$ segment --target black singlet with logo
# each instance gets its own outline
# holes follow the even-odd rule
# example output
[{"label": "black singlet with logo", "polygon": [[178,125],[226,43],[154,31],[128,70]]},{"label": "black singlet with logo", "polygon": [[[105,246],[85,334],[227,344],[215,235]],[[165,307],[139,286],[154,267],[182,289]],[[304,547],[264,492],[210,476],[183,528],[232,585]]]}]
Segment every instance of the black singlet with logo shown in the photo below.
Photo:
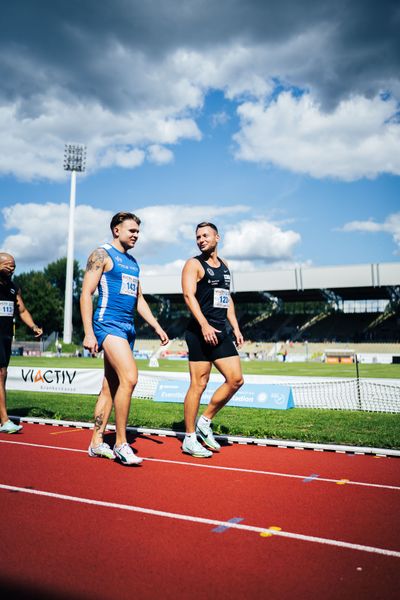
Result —
[{"label": "black singlet with logo", "polygon": [[[209,323],[218,329],[226,329],[227,314],[230,298],[230,288],[231,276],[228,268],[220,258],[220,264],[218,267],[210,266],[201,255],[195,257],[201,264],[205,272],[203,277],[197,283],[197,288],[195,296],[199,304],[201,311]],[[199,330],[199,325],[196,319],[192,316],[187,327],[190,330]]]},{"label": "black singlet with logo", "polygon": [[0,336],[7,337],[13,337],[13,319],[16,313],[17,294],[19,288],[10,280],[4,280],[0,279]]}]

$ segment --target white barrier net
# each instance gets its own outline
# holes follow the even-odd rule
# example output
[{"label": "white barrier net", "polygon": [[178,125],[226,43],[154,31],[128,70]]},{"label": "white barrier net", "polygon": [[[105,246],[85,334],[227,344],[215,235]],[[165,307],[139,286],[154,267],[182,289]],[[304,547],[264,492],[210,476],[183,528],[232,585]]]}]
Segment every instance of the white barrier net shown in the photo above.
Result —
[{"label": "white barrier net", "polygon": [[[311,378],[307,381],[295,382],[291,381],[285,382],[274,382],[278,384],[291,385],[295,407],[304,408],[336,409],[341,410],[360,410],[374,412],[387,412],[396,413],[400,412],[400,384],[386,383],[384,379],[380,382],[366,379],[315,380]],[[133,395],[139,398],[153,399],[156,391],[157,385],[160,380],[175,380],[175,373],[170,373],[156,376],[150,373],[140,372],[138,384]]]},{"label": "white barrier net", "polygon": [[[348,410],[361,410],[366,411],[400,413],[400,380],[370,379],[339,379],[303,377],[281,377],[245,375],[245,385],[255,383],[259,386],[271,384],[291,386],[295,407]],[[75,369],[35,367],[8,367],[7,389],[21,390],[29,392],[47,392],[85,394],[98,394],[101,388],[103,373],[102,369]],[[138,398],[154,399],[159,380],[183,381],[189,386],[189,378],[187,373],[175,373],[155,371],[140,371],[137,385],[133,395]],[[222,377],[211,374],[211,381],[222,381]]]}]

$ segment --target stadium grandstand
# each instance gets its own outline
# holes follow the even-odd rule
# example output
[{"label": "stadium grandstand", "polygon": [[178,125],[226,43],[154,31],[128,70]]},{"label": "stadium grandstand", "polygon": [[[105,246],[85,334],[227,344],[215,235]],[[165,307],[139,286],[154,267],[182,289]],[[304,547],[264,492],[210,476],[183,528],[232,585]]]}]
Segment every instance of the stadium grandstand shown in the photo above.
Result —
[{"label": "stadium grandstand", "polygon": [[[279,343],[290,344],[292,353],[300,345],[308,344],[310,354],[327,344],[349,344],[365,347],[369,344],[390,347],[400,342],[400,263],[382,263],[347,266],[313,267],[301,267],[284,270],[271,270],[243,273],[232,272],[232,293],[240,326],[249,347],[255,351],[262,347],[264,352],[273,353]],[[157,317],[172,339],[183,340],[185,327],[189,314],[183,299],[178,275],[144,276],[142,280],[143,290]],[[153,332],[143,321],[138,321],[138,336],[142,341],[153,338]]]}]

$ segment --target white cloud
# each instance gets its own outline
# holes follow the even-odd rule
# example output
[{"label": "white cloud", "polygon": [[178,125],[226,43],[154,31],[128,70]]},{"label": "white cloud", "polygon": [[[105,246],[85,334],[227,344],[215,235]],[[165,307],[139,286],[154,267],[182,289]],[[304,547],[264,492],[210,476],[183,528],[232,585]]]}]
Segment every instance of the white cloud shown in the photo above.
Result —
[{"label": "white cloud", "polygon": [[125,168],[134,168],[143,164],[145,158],[145,154],[142,150],[125,148],[121,148],[117,149],[113,148],[108,148],[100,158],[98,164],[102,167],[106,167],[117,166]]},{"label": "white cloud", "polygon": [[155,255],[166,250],[171,245],[181,246],[189,241],[195,245],[195,226],[202,221],[211,221],[224,217],[228,218],[248,212],[249,208],[243,205],[225,206],[220,207],[207,205],[201,206],[177,205],[158,205],[134,209],[142,221],[140,239],[136,252],[137,256]]},{"label": "white cloud", "polygon": [[[16,230],[16,233],[10,233],[2,243],[3,248],[14,256],[16,260],[27,268],[36,269],[62,257],[66,256],[67,246],[69,206],[65,204],[48,203],[44,204],[26,203],[28,204],[17,204],[2,209],[5,230]],[[94,208],[86,205],[77,205],[75,215],[75,255],[88,257],[89,252],[110,237],[108,225],[112,216],[112,212]]]},{"label": "white cloud", "polygon": [[159,144],[155,144],[148,147],[148,160],[153,163],[160,165],[168,164],[173,161],[174,157],[173,153],[167,148],[163,146],[157,145]]},{"label": "white cloud", "polygon": [[265,220],[247,220],[239,223],[229,228],[224,237],[221,254],[229,259],[257,261],[269,262],[273,262],[291,258],[296,244],[300,242],[300,234],[291,230],[284,231],[277,226]]},{"label": "white cloud", "polygon": [[[162,148],[162,144],[176,144],[185,139],[201,140],[200,132],[193,118],[171,114],[167,111],[147,109],[115,113],[101,106],[98,102],[87,103],[55,99],[50,95],[41,102],[39,114],[21,115],[19,104],[0,106],[0,126],[2,133],[0,140],[0,174],[12,174],[22,179],[29,180],[39,178],[54,180],[62,180],[64,176],[62,165],[64,148],[64,144],[70,142],[86,143],[88,150],[87,168],[90,173],[100,168],[118,166],[125,168],[134,168],[142,164],[145,159],[144,149],[150,146],[149,159],[161,163],[171,159],[172,154],[167,148]],[[184,99],[181,107],[186,106]]]},{"label": "white cloud", "polygon": [[262,102],[246,102],[237,109],[241,120],[241,131],[234,136],[238,146],[236,157],[243,160],[270,164],[301,173],[305,173],[317,178],[333,177],[348,181],[364,177],[374,178],[381,173],[400,174],[400,126],[393,118],[397,110],[397,103],[391,99],[385,101],[380,97],[369,99],[357,96],[341,102],[332,113],[324,113],[309,93],[297,98],[288,92],[283,92],[276,100],[265,106]]},{"label": "white cloud", "polygon": [[[22,204],[18,203],[2,209],[5,230],[10,232],[1,243],[3,250],[11,253],[23,269],[39,268],[66,255],[69,207],[66,203],[59,204],[53,203],[40,204],[32,203]],[[179,250],[182,254],[182,260],[186,259],[192,250],[196,250],[195,241],[195,226],[201,221],[222,217],[233,218],[248,211],[248,207],[239,205],[221,207],[215,206],[190,206],[170,205],[158,206],[146,207],[127,207],[142,219],[139,240],[133,253],[142,261],[149,257],[161,260],[166,259],[166,252]],[[100,244],[111,239],[109,225],[113,212],[95,208],[88,205],[77,205],[75,215],[75,255],[83,267],[90,252]]]},{"label": "white cloud", "polygon": [[370,233],[382,231],[382,224],[377,223],[371,220],[365,221],[352,221],[344,225],[340,230],[346,232],[358,231],[359,232],[366,232]]},{"label": "white cloud", "polygon": [[372,233],[383,232],[392,235],[394,241],[400,248],[400,212],[389,215],[383,223],[379,223],[371,219],[364,221],[352,221],[345,224],[340,230],[344,232],[359,232]]},{"label": "white cloud", "polygon": [[247,45],[239,42],[217,45],[211,49],[199,51],[187,48],[179,48],[171,55],[170,62],[173,71],[179,73],[181,77],[193,82],[197,89],[204,90],[210,88],[223,89],[228,98],[233,99],[239,96],[246,95],[261,97],[271,92],[273,88],[272,80],[266,74],[272,65],[268,50],[268,45]]}]

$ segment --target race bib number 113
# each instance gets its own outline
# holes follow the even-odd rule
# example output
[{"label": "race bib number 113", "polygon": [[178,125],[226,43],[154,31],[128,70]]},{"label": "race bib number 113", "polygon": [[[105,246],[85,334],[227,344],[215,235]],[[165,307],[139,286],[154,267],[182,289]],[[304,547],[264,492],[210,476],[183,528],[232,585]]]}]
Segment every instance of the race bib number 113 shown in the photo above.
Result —
[{"label": "race bib number 113", "polygon": [[14,302],[12,301],[0,301],[0,317],[13,317],[14,315]]}]

